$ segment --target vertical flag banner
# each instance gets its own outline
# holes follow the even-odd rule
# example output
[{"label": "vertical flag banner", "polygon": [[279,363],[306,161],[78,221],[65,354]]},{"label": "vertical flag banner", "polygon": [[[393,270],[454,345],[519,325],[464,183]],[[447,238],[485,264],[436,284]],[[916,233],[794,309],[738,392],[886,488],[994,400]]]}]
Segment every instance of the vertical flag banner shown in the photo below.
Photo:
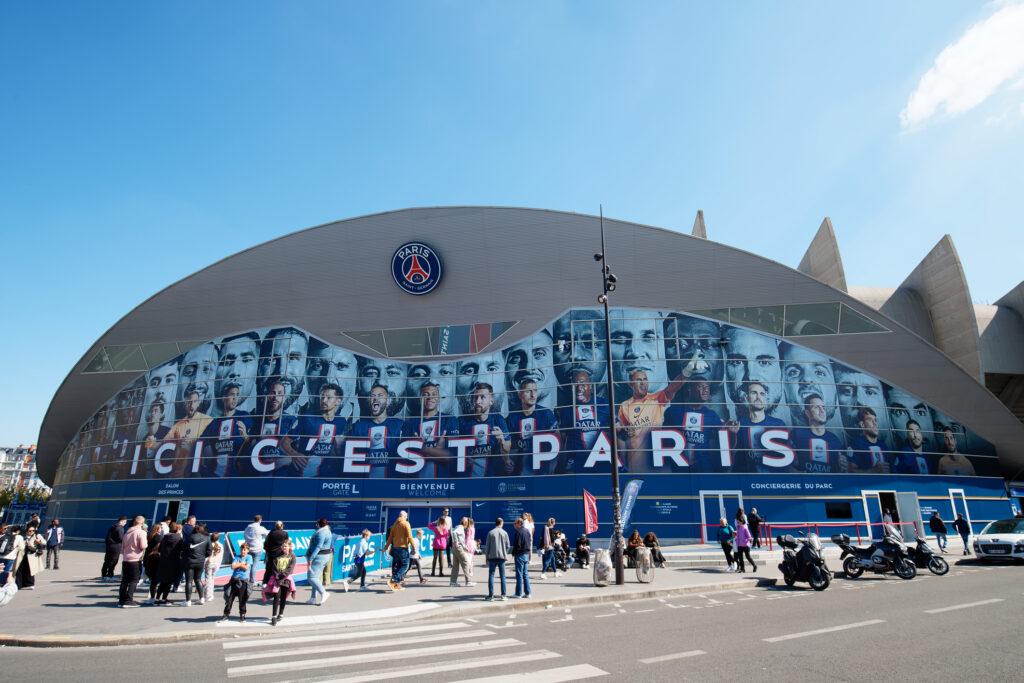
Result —
[{"label": "vertical flag banner", "polygon": [[598,516],[596,502],[596,498],[584,489],[583,492],[584,510],[585,524],[585,533],[590,534],[595,533],[598,528]]},{"label": "vertical flag banner", "polygon": [[622,528],[624,532],[628,527],[630,518],[643,480],[639,479],[631,479],[624,487],[622,499]]}]

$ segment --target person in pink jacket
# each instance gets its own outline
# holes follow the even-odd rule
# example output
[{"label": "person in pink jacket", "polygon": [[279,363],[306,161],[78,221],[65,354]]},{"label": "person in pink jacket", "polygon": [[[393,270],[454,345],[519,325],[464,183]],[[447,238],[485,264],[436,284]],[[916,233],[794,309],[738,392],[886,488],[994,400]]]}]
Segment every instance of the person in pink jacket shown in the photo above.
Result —
[{"label": "person in pink jacket", "polygon": [[143,526],[145,519],[142,515],[134,516],[131,527],[124,533],[122,545],[122,565],[121,582],[119,592],[119,605],[123,608],[139,607],[139,603],[134,600],[134,592],[141,577],[142,565],[142,557],[148,546],[147,534]]},{"label": "person in pink jacket", "polygon": [[448,546],[448,539],[450,531],[446,518],[443,514],[436,522],[428,525],[435,535],[432,543],[433,557],[431,576],[435,576],[435,570],[439,568],[439,575],[443,578],[445,556],[445,552]]},{"label": "person in pink jacket", "polygon": [[737,547],[735,553],[735,558],[737,565],[737,572],[741,573],[745,573],[744,554],[750,563],[753,572],[757,572],[757,566],[750,554],[750,547],[752,539],[751,533],[746,523],[737,522],[735,543]]}]

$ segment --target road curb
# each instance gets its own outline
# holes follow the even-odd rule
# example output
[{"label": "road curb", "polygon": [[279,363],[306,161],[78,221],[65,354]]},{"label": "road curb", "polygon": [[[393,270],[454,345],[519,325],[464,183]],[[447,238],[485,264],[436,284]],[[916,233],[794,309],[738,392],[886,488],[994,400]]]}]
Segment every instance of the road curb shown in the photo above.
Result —
[{"label": "road curb", "polygon": [[[545,609],[641,600],[678,595],[685,595],[774,585],[773,579],[758,578],[756,583],[747,580],[635,591],[560,598],[552,600],[512,600],[505,602],[477,604],[445,608],[420,615],[408,615],[371,621],[340,622],[331,626],[352,628],[391,623],[467,617],[514,612],[541,611]],[[238,637],[252,637],[299,633],[323,628],[322,623],[288,628],[272,627],[249,629],[243,631],[211,630],[198,630],[144,634],[128,634],[94,637],[75,635],[21,636],[13,634],[0,634],[0,646],[45,648],[102,647],[232,639]]]}]

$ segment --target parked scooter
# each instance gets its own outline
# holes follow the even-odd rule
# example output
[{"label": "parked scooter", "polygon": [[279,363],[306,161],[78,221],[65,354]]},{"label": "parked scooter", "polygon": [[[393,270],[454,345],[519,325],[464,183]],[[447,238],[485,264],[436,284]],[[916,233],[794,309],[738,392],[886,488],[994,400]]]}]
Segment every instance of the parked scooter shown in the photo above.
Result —
[{"label": "parked scooter", "polygon": [[783,575],[783,579],[787,586],[793,586],[796,581],[808,582],[814,590],[819,591],[826,589],[830,584],[833,575],[824,561],[821,543],[817,534],[812,533],[806,538],[796,538],[790,535],[781,535],[777,537],[777,542],[783,550],[783,560],[778,566]]},{"label": "parked scooter", "polygon": [[949,572],[949,566],[946,560],[935,553],[922,537],[918,535],[916,547],[910,550],[910,556],[912,560],[918,568],[928,568],[932,573],[941,576]]},{"label": "parked scooter", "polygon": [[842,548],[843,567],[847,578],[857,578],[867,571],[878,573],[895,572],[901,579],[913,579],[917,573],[914,563],[910,558],[907,546],[900,538],[887,532],[882,540],[867,547],[851,546],[849,535],[843,534],[832,535],[831,540]]}]

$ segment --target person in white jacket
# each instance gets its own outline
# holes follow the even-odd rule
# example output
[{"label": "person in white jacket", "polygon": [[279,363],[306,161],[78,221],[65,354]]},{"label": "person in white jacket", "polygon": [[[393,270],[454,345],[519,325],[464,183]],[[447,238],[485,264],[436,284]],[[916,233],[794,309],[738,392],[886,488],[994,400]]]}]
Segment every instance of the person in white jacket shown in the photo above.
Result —
[{"label": "person in white jacket", "polygon": [[216,532],[211,534],[210,538],[211,544],[211,555],[205,560],[204,574],[205,578],[204,591],[204,599],[207,603],[212,600],[215,588],[215,577],[217,572],[221,566],[224,554],[224,545],[219,542],[220,534]]}]

